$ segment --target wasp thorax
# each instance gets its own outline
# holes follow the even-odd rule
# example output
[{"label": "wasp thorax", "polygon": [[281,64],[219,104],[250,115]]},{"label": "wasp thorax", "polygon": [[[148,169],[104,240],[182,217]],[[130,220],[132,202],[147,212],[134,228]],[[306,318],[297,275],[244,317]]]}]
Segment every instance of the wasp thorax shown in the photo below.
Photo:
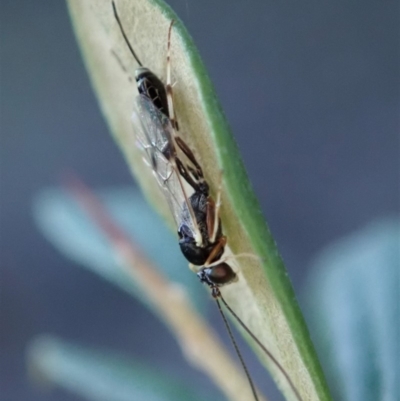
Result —
[{"label": "wasp thorax", "polygon": [[226,263],[222,262],[214,266],[208,267],[201,270],[197,274],[201,282],[205,283],[211,287],[224,285],[229,283],[235,280],[237,276],[230,266]]}]

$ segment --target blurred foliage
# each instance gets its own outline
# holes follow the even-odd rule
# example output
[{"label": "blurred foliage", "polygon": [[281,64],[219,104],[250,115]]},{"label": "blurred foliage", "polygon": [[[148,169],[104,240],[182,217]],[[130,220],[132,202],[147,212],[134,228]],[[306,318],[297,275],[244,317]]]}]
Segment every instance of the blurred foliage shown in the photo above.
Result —
[{"label": "blurred foliage", "polygon": [[[395,218],[372,223],[364,229],[329,246],[315,259],[307,293],[307,312],[315,342],[336,399],[344,401],[394,401],[399,393],[399,319],[400,223]],[[97,351],[91,351],[48,336],[33,342],[29,352],[31,371],[92,400],[196,400],[197,395],[176,379],[167,379],[164,372],[153,371],[140,362],[134,362]],[[121,268],[103,234],[68,195],[59,190],[45,190],[36,198],[34,210],[35,218],[39,227],[49,241],[68,257],[143,301],[143,297],[130,276]],[[204,290],[192,274],[184,274],[187,264],[176,250],[175,238],[136,191],[122,188],[100,191],[98,195],[111,215],[157,264],[163,266],[171,280],[179,281],[190,287],[191,294],[199,300],[198,305],[204,305]]]},{"label": "blurred foliage", "polygon": [[[92,271],[126,291],[148,306],[147,299],[136,284],[130,275],[115,256],[115,252],[110,243],[99,228],[90,218],[76,201],[67,193],[58,189],[49,189],[41,192],[36,198],[34,204],[34,217],[38,226],[45,237],[63,254],[83,267]],[[171,281],[181,283],[190,292],[193,303],[197,308],[204,312],[207,298],[205,290],[194,275],[188,273],[187,262],[178,250],[179,246],[174,236],[157,214],[143,198],[139,191],[129,188],[118,188],[95,192],[97,196],[115,221],[143,251],[156,266],[160,266]]]},{"label": "blurred foliage", "polygon": [[91,349],[66,342],[51,336],[41,336],[30,345],[28,353],[31,375],[37,379],[56,383],[65,387],[89,400],[102,401],[130,401],[135,400],[158,401],[185,401],[189,400],[198,401],[203,400],[206,394],[194,389],[168,372],[148,367],[142,362],[134,361],[102,351]]},{"label": "blurred foliage", "polygon": [[394,401],[399,399],[400,389],[400,332],[400,224],[397,218],[373,222],[361,231],[340,240],[323,250],[314,263],[307,293],[307,311],[316,346],[336,400],[349,401]]}]

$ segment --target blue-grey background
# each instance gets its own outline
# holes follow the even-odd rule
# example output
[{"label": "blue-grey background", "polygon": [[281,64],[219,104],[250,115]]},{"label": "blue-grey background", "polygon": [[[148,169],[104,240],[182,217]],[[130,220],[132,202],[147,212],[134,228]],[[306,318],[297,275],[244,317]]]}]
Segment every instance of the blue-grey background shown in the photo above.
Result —
[{"label": "blue-grey background", "polygon": [[[280,2],[266,1],[192,1],[174,0],[171,5],[186,24],[199,48],[231,125],[253,185],[285,261],[297,294],[301,294],[310,261],[316,252],[331,241],[362,226],[373,219],[399,210],[399,155],[399,79],[398,4],[393,1]],[[118,150],[110,137],[91,90],[71,28],[65,4],[60,2],[17,0],[1,0],[1,10],[1,363],[1,395],[6,400],[76,400],[76,396],[61,390],[43,393],[28,382],[24,364],[24,349],[28,341],[41,332],[51,332],[72,340],[115,349],[161,364],[174,364],[178,372],[195,381],[198,373],[187,369],[173,340],[158,320],[130,298],[62,257],[40,234],[33,223],[31,207],[33,196],[44,187],[58,185],[65,169],[73,169],[93,187],[133,184]]]}]

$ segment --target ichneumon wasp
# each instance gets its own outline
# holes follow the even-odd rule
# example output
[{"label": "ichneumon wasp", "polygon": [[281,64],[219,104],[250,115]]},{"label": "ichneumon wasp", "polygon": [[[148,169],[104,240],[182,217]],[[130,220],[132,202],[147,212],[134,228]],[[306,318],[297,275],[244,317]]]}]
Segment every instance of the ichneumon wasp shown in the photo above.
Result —
[{"label": "ichneumon wasp", "polygon": [[166,81],[165,85],[150,69],[144,67],[131,45],[125,32],[114,2],[112,1],[113,12],[123,38],[139,67],[135,72],[136,85],[139,93],[136,100],[136,110],[133,114],[132,119],[135,126],[138,143],[143,150],[145,162],[150,166],[156,179],[164,194],[175,221],[179,238],[180,249],[201,281],[210,287],[212,295],[216,302],[231,340],[247,377],[255,400],[258,401],[257,392],[232,333],[230,326],[221,307],[220,300],[234,318],[282,373],[298,400],[302,401],[300,394],[286,371],[276,358],[257,338],[223,298],[220,287],[235,281],[238,277],[224,256],[227,239],[223,234],[220,216],[222,173],[220,177],[216,203],[210,194],[210,190],[202,169],[193,152],[179,134],[179,127],[175,112],[173,98],[173,86],[171,80],[171,37],[174,21],[171,21],[168,32],[166,66]]}]

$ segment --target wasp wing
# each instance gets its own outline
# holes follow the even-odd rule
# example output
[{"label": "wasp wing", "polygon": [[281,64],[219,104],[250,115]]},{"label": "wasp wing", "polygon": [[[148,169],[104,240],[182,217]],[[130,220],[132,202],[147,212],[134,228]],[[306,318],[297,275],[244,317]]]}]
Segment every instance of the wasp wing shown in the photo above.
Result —
[{"label": "wasp wing", "polygon": [[191,207],[189,198],[193,191],[192,187],[186,183],[179,172],[176,161],[176,146],[173,127],[169,118],[158,109],[154,105],[150,99],[143,95],[139,95],[136,102],[137,110],[137,115],[135,111],[132,117],[137,133],[138,146],[143,149],[146,163],[150,166],[157,181],[162,189],[167,200],[177,226],[180,227],[183,223],[191,230],[196,238],[202,238],[198,225]]}]

